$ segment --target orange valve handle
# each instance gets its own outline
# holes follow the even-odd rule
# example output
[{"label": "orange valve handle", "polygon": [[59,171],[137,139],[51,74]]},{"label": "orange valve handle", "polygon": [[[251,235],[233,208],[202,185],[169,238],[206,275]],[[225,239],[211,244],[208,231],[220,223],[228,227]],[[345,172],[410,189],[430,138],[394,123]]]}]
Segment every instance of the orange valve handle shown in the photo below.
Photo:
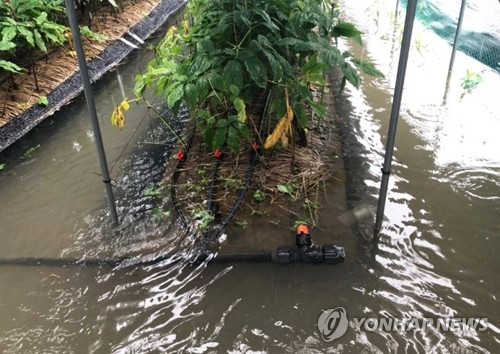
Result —
[{"label": "orange valve handle", "polygon": [[296,230],[297,235],[304,234],[308,235],[309,233],[308,226],[304,224],[299,224]]}]

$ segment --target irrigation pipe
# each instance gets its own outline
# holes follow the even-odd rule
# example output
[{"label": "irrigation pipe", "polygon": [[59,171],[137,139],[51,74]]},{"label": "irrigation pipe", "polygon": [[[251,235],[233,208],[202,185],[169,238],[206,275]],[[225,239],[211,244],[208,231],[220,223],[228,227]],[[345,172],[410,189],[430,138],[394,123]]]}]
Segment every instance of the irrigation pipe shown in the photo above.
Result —
[{"label": "irrigation pipe", "polygon": [[[258,154],[256,150],[252,149],[249,166],[246,176],[245,183],[239,196],[225,220],[217,227],[214,236],[215,240],[219,237],[232,220],[244,199],[252,179],[254,169]],[[191,233],[193,232],[192,228],[188,222],[186,217],[180,207],[177,197],[176,189],[177,179],[180,173],[180,168],[188,158],[188,153],[192,143],[195,134],[195,130],[194,128],[185,151],[185,155],[178,163],[172,177],[171,190],[171,196],[172,202],[184,229]],[[212,175],[212,179],[208,197],[207,206],[210,212],[213,207],[213,194],[218,176],[218,170],[220,163],[220,159],[217,159]],[[258,135],[260,136],[262,132],[263,122],[268,110],[271,96],[270,91],[267,96],[264,108],[260,119]]]}]

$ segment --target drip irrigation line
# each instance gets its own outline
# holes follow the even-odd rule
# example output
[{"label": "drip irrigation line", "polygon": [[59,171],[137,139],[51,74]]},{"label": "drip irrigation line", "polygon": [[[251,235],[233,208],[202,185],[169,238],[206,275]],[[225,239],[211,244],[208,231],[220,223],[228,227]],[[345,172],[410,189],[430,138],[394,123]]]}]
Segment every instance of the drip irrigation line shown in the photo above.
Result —
[{"label": "drip irrigation line", "polygon": [[[126,256],[106,259],[104,258],[92,258],[88,259],[74,258],[25,257],[23,258],[0,258],[0,266],[37,267],[59,267],[63,268],[70,267],[80,267],[93,268],[125,266],[149,266],[157,264],[164,261],[170,261],[168,266],[174,265],[181,261],[187,261],[187,263],[196,264],[210,259],[209,263],[215,263],[264,262],[276,262],[276,251],[260,251],[262,252],[230,254],[218,254],[215,258],[213,253],[205,252],[198,253],[185,258],[181,256],[177,252],[169,253],[150,259],[139,260],[133,257]],[[128,262],[130,264],[123,265]]]},{"label": "drip irrigation line", "polygon": [[217,179],[218,175],[218,171],[221,164],[222,157],[218,158],[217,159],[213,169],[211,182],[207,199],[207,207],[208,211],[213,212],[214,212],[214,208],[215,204],[213,201],[213,197],[216,186]]},{"label": "drip irrigation line", "polygon": [[171,199],[174,207],[184,229],[191,235],[192,232],[186,217],[182,211],[179,204],[176,194],[176,190],[175,185],[176,187],[178,177],[180,173],[180,167],[184,165],[184,163],[187,159],[189,151],[193,142],[196,130],[196,125],[194,125],[187,144],[184,152],[184,156],[178,160],[178,162],[172,176],[170,192],[171,192]]},{"label": "drip irrigation line", "polygon": [[[225,220],[221,224],[216,227],[214,238],[217,239],[232,220],[244,199],[247,192],[253,176],[253,172],[258,155],[256,149],[252,149],[245,181],[245,183],[241,191],[239,196]],[[190,225],[178,202],[176,192],[177,179],[180,173],[180,168],[188,158],[188,154],[192,144],[195,134],[196,125],[194,127],[188,143],[185,148],[184,155],[179,161],[173,173],[171,187],[171,199],[183,227],[190,234],[194,233]],[[212,211],[214,203],[213,202],[213,195],[218,177],[218,170],[222,160],[217,159],[213,170],[212,177],[207,203],[208,211]],[[267,95],[265,104],[259,124],[259,130],[256,135],[261,136],[264,119],[267,114],[271,96],[271,91]]]},{"label": "drip irrigation line", "polygon": [[[219,237],[232,220],[244,199],[247,192],[252,179],[256,161],[257,161],[258,154],[256,149],[252,149],[251,154],[249,166],[246,177],[245,184],[236,202],[230,212],[228,216],[223,223],[219,226],[217,231],[215,235],[215,239]],[[261,136],[262,133],[263,123],[268,111],[270,101],[272,93],[270,91],[267,96],[266,101],[261,118],[259,123],[259,127],[258,136]]]}]

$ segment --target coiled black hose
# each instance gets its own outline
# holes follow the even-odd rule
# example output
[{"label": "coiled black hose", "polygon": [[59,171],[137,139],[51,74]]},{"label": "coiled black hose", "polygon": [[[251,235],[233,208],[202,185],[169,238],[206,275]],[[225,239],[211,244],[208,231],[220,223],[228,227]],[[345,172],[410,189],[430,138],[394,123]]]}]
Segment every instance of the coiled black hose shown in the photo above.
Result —
[{"label": "coiled black hose", "polygon": [[[253,176],[253,172],[258,155],[256,149],[252,149],[244,186],[241,191],[239,196],[225,220],[215,228],[214,238],[217,239],[232,220],[244,199],[247,192]],[[187,159],[189,150],[190,150],[195,133],[195,128],[194,128],[185,150],[183,158],[180,158],[172,176],[171,191],[171,199],[183,227],[190,234],[194,233],[190,224],[189,224],[185,215],[181,209],[176,194],[176,186],[178,177],[180,173],[180,169],[184,164]],[[218,178],[218,170],[221,164],[221,159],[217,158],[213,171],[207,202],[208,211],[212,212],[214,207],[213,198],[216,182]],[[260,121],[258,134],[261,135],[263,126],[264,119],[267,114],[271,97],[271,91],[267,95],[266,101]]]}]

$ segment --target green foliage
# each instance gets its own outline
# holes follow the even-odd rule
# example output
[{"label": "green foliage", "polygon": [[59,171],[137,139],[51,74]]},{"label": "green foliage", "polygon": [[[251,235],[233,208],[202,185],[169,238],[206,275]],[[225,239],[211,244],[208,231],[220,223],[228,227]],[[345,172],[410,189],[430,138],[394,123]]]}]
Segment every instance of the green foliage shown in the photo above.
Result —
[{"label": "green foliage", "polygon": [[482,81],[482,77],[480,74],[473,71],[467,69],[466,74],[462,80],[462,84],[463,92],[462,97],[467,93],[471,93]]},{"label": "green foliage", "polygon": [[93,31],[87,26],[81,26],[79,27],[80,31],[81,35],[82,35],[92,40],[94,40],[101,43],[106,41],[107,39],[107,37],[106,36],[99,33],[97,33]]},{"label": "green foliage", "polygon": [[253,197],[252,198],[255,203],[261,203],[265,201],[266,195],[263,191],[259,190],[257,190],[253,193]]},{"label": "green foliage", "polygon": [[36,48],[47,53],[47,44],[57,44],[62,45],[65,41],[64,33],[67,28],[55,21],[58,14],[64,13],[64,9],[62,5],[62,0],[54,0],[50,1],[38,0],[8,0],[0,3],[0,11],[1,41],[5,43],[10,43],[11,49],[18,46],[32,48]]},{"label": "green foliage", "polygon": [[195,209],[193,212],[193,217],[197,220],[199,227],[200,231],[203,232],[208,228],[215,219],[214,215],[211,212],[204,209]]},{"label": "green foliage", "polygon": [[210,149],[215,150],[227,144],[234,151],[239,151],[241,139],[250,139],[247,111],[255,97],[269,90],[274,92],[273,110],[279,118],[286,114],[285,91],[289,92],[291,109],[296,113],[298,123],[304,128],[308,124],[306,112],[308,107],[319,115],[326,113],[314,99],[310,89],[312,85],[326,85],[325,76],[336,65],[344,73],[344,80],[359,88],[360,80],[357,68],[371,75],[383,76],[371,63],[354,58],[350,53],[343,53],[331,43],[339,37],[349,37],[361,44],[361,33],[353,24],[339,20],[337,11],[326,0],[302,0],[294,1],[272,0],[192,0],[187,4],[192,26],[186,20],[180,29],[172,26],[156,48],[156,58],[150,62],[146,72],[136,78],[135,94],[140,98],[148,87],[153,87],[175,113],[183,103],[189,108],[197,119],[197,128]]},{"label": "green foliage", "polygon": [[41,106],[47,106],[49,103],[47,96],[43,96],[41,97],[37,100],[37,104]]},{"label": "green foliage", "polygon": [[248,225],[248,221],[243,219],[236,219],[234,223],[243,229],[245,229]]},{"label": "green foliage", "polygon": [[6,165],[1,163],[0,164],[0,171],[4,169]]},{"label": "green foliage", "polygon": [[40,144],[37,145],[32,147],[25,151],[25,152],[21,157],[21,159],[30,158],[35,151],[40,148]]},{"label": "green foliage", "polygon": [[160,208],[155,208],[154,210],[153,208],[152,217],[153,221],[158,222],[160,222],[169,219],[171,214],[170,215],[170,211],[164,211]]}]

